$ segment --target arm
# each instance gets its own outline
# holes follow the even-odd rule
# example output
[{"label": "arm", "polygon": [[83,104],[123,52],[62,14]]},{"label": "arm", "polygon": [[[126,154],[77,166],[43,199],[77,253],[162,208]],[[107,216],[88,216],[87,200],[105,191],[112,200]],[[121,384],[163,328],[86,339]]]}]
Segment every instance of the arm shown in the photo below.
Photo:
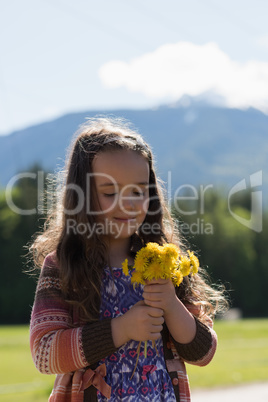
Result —
[{"label": "arm", "polygon": [[[177,342],[171,335],[171,340],[174,345],[177,352],[180,357],[188,363],[199,366],[204,366],[208,364],[212,359],[216,351],[217,345],[217,336],[214,330],[208,325],[194,316],[196,324],[196,333],[194,338],[191,342],[184,344]],[[208,317],[206,317],[208,322]]]},{"label": "arm", "polygon": [[91,323],[75,328],[73,327],[72,318],[71,307],[64,299],[62,295],[59,274],[59,270],[52,255],[49,255],[45,260],[37,286],[34,304],[32,312],[30,328],[30,346],[33,359],[36,366],[39,371],[46,374],[68,373],[83,368],[92,364],[114,352],[116,348],[113,342],[111,327],[111,320],[105,320]]},{"label": "arm", "polygon": [[158,279],[151,282],[144,287],[144,299],[146,304],[152,306],[164,309],[164,318],[170,334],[173,343],[180,357],[189,363],[202,366],[208,364],[212,358],[216,350],[217,342],[217,337],[212,328],[212,321],[207,316],[202,317],[202,322],[198,319],[199,311],[194,311],[192,307],[186,308],[177,296],[172,282],[168,280]]}]

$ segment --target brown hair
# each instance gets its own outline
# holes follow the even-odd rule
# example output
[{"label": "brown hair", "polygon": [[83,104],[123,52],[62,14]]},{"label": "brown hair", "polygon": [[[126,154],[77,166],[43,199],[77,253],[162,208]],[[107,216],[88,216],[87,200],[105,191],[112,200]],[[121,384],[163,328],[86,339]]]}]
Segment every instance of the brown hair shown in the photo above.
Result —
[{"label": "brown hair", "polygon": [[[143,223],[131,239],[131,250],[134,255],[137,250],[148,242],[156,242],[161,245],[167,242],[176,243],[183,250],[183,246],[165,202],[162,189],[158,179],[156,178],[152,153],[148,145],[139,134],[131,128],[129,124],[121,119],[101,118],[90,119],[79,129],[74,138],[69,154],[64,184],[62,190],[61,202],[57,204],[54,212],[47,220],[43,233],[39,234],[31,247],[36,266],[42,266],[45,256],[52,251],[56,251],[56,256],[59,264],[63,294],[69,303],[79,305],[81,319],[90,320],[98,319],[100,303],[100,293],[103,268],[108,265],[108,252],[101,236],[94,232],[90,238],[67,230],[67,224],[70,217],[78,224],[88,224],[94,228],[95,215],[88,213],[86,203],[83,204],[81,208],[77,208],[79,202],[77,188],[85,195],[87,194],[87,175],[92,173],[92,163],[96,155],[100,152],[123,150],[132,150],[145,157],[149,165],[149,203],[148,212]],[[206,282],[200,273],[191,278],[186,278],[177,290],[178,295],[184,303],[204,305],[203,311],[214,314],[224,299],[222,292],[214,290]],[[90,210],[96,210],[98,201],[94,192],[95,184],[93,175],[90,175]],[[153,224],[157,224],[159,229],[157,233],[148,230]],[[147,231],[142,230],[146,224]]]}]

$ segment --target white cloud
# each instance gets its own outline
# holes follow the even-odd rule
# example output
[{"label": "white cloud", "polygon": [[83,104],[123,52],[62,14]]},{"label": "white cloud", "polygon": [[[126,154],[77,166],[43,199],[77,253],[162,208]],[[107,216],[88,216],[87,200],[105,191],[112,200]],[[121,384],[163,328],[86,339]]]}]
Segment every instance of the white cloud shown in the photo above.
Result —
[{"label": "white cloud", "polygon": [[196,96],[208,92],[213,92],[224,98],[227,106],[242,108],[251,106],[268,112],[268,63],[251,60],[245,63],[241,63],[231,60],[229,56],[220,49],[216,43],[210,43],[203,45],[197,45],[187,42],[181,42],[174,44],[165,44],[154,51],[132,60],[128,63],[117,60],[111,61],[100,67],[99,75],[104,86],[112,89],[120,87],[124,87],[133,92],[138,92],[155,99],[167,98],[178,99],[185,94]]}]

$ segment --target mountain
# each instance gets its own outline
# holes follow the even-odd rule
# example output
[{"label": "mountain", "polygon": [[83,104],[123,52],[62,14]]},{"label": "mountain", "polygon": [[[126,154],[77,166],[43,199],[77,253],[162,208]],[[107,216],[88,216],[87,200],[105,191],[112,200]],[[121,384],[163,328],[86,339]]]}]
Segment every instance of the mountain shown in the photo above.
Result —
[{"label": "mountain", "polygon": [[229,189],[235,184],[245,178],[248,186],[250,175],[258,171],[263,170],[263,187],[267,185],[268,149],[268,116],[254,109],[242,110],[211,106],[207,104],[188,99],[187,105],[179,102],[172,105],[165,105],[154,109],[138,110],[90,111],[68,114],[51,121],[14,132],[7,136],[0,137],[0,186],[5,186],[16,173],[29,169],[33,164],[37,163],[47,170],[54,171],[55,167],[63,167],[66,150],[74,133],[87,117],[106,114],[123,117],[131,121],[152,147],[156,158],[158,174],[173,192],[179,187],[187,184],[198,187],[202,185],[222,186]]}]

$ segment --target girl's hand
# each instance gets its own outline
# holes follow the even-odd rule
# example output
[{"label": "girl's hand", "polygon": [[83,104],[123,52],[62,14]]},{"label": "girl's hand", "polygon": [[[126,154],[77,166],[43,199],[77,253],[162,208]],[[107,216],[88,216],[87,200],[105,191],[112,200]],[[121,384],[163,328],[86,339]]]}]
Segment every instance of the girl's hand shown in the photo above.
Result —
[{"label": "girl's hand", "polygon": [[174,286],[171,280],[158,279],[148,282],[144,287],[144,291],[143,295],[145,304],[151,307],[162,309],[164,312],[164,316],[165,322],[171,334],[176,341],[182,343],[189,343],[194,339],[196,332],[196,324],[193,317],[176,295]]},{"label": "girl's hand", "polygon": [[112,319],[112,333],[115,346],[118,347],[130,340],[143,341],[152,340],[156,340],[161,337],[161,332],[163,328],[164,319],[163,316],[163,310],[159,308],[152,307],[145,305],[144,301],[140,301],[137,303],[122,316]]},{"label": "girl's hand", "polygon": [[159,308],[150,307],[145,305],[144,301],[140,301],[124,314],[125,322],[125,332],[129,338],[138,341],[156,340],[156,339],[160,338],[163,327],[162,324],[164,323],[163,314],[163,310]]},{"label": "girl's hand", "polygon": [[172,310],[177,299],[175,291],[175,287],[170,279],[154,279],[147,283],[144,287],[143,297],[146,305],[153,307],[162,309],[164,311],[164,315]]}]

